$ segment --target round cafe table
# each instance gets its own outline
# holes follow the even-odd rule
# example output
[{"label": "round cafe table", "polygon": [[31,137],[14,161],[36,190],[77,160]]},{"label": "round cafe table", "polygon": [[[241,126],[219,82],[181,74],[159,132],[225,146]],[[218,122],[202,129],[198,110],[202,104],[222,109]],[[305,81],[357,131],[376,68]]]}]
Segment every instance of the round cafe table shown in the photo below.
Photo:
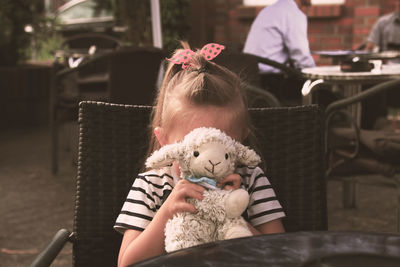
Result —
[{"label": "round cafe table", "polygon": [[276,266],[289,267],[293,266],[316,267],[357,266],[370,267],[374,266],[383,267],[400,266],[400,234],[392,234],[357,232],[334,232],[323,231],[319,232],[301,232],[265,235],[242,238],[215,242],[181,250],[149,259],[131,266],[143,267],[148,266]]},{"label": "round cafe table", "polygon": [[[342,72],[339,65],[329,66],[321,66],[302,69],[302,73],[305,78],[308,79],[304,84],[302,91],[302,100],[303,104],[312,104],[312,90],[318,87],[316,85],[323,83],[332,85],[332,91],[341,91],[344,97],[349,97],[361,92],[362,85],[369,84],[374,84],[392,79],[400,78],[400,64],[384,64],[381,69],[363,72]],[[361,119],[361,104],[357,104],[349,107],[350,111],[358,123]]]}]

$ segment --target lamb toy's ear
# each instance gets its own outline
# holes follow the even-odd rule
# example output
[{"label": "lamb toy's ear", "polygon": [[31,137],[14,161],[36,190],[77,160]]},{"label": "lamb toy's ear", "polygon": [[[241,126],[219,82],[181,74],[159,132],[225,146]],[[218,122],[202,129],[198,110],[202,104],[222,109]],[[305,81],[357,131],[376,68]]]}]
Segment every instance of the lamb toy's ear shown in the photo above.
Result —
[{"label": "lamb toy's ear", "polygon": [[237,156],[237,160],[242,164],[248,166],[257,166],[261,161],[261,159],[259,155],[253,150],[247,147],[242,144],[237,142],[235,145],[236,149]]},{"label": "lamb toy's ear", "polygon": [[147,158],[146,163],[145,162],[146,167],[154,169],[159,169],[167,166],[173,163],[174,161],[179,160],[181,155],[182,155],[181,150],[181,146],[178,142],[173,144],[169,144],[162,147],[158,150],[154,152],[151,156]]}]

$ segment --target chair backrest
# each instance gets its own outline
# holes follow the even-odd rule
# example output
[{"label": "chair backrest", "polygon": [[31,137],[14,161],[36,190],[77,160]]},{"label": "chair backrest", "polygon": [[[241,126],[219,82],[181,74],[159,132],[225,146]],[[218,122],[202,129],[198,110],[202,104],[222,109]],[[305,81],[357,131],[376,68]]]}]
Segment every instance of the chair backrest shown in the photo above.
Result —
[{"label": "chair backrest", "polygon": [[241,79],[243,81],[254,86],[261,87],[261,82],[259,74],[258,62],[256,58],[251,55],[236,51],[226,50],[228,51],[223,51],[219,56],[212,60],[218,64],[225,67],[233,72],[238,75]]},{"label": "chair backrest", "polygon": [[117,51],[110,56],[109,70],[110,80],[109,84],[110,90],[110,102],[114,103],[125,104],[152,105],[157,91],[157,80],[161,64],[166,57],[166,53],[164,50],[153,47],[147,48],[128,48]]},{"label": "chair backrest", "polygon": [[[77,34],[70,37],[63,41],[56,53],[56,56],[54,64],[56,64],[60,67],[66,67],[71,68],[72,66],[69,60],[71,59],[76,60],[76,58],[81,58],[80,60],[86,61],[91,59],[92,56],[89,54],[89,50],[93,47],[96,49],[92,51],[96,55],[100,55],[106,53],[114,51],[123,47],[123,42],[119,39],[115,37],[102,33],[83,33],[81,34]],[[94,73],[105,72],[104,63],[102,67],[96,67],[96,65],[92,66],[90,71],[88,69],[88,74]],[[62,57],[63,61],[59,62]]]},{"label": "chair backrest", "polygon": [[273,107],[280,106],[279,100],[272,94],[266,90],[262,88],[262,82],[260,78],[258,63],[258,59],[255,56],[238,51],[229,49],[225,51],[213,60],[216,63],[227,68],[239,76],[244,83],[244,88],[247,94],[248,101],[249,107],[255,107],[253,108],[264,107]]},{"label": "chair backrest", "polygon": [[153,47],[128,47],[110,52],[93,56],[82,63],[76,68],[64,69],[56,73],[56,80],[61,81],[66,77],[72,79],[67,75],[76,73],[80,80],[85,80],[84,86],[79,87],[80,91],[88,87],[87,91],[92,92],[92,94],[82,99],[89,100],[97,100],[88,97],[94,96],[93,92],[101,91],[105,87],[106,92],[101,94],[106,101],[114,103],[125,104],[152,105],[157,91],[157,80],[161,64],[166,56],[166,52],[161,49]]},{"label": "chair backrest", "polygon": [[122,41],[112,36],[100,33],[85,33],[81,34],[78,34],[68,38],[61,44],[60,49],[88,49],[93,45],[100,49],[115,49],[123,46]]},{"label": "chair backrest", "polygon": [[77,187],[76,195],[74,229],[73,230],[76,234],[73,251],[74,266],[116,266],[118,253],[122,236],[113,230],[113,226],[135,177],[137,175],[143,161],[146,147],[147,126],[149,121],[150,107],[138,107],[119,105],[115,105],[93,102],[81,102],[79,114],[79,130],[80,134],[78,164]]},{"label": "chair backrest", "polygon": [[227,50],[222,53],[217,57],[213,61],[229,69],[238,75],[243,80],[255,86],[261,86],[262,84],[259,74],[260,71],[258,65],[260,63],[271,66],[280,70],[283,75],[282,77],[285,78],[304,79],[300,71],[294,68],[289,66],[270,59],[255,55],[231,50]]},{"label": "chair backrest", "polygon": [[[295,102],[297,104],[301,103],[301,87],[305,80],[302,75],[301,71],[294,68],[286,64],[283,64],[273,60],[251,54],[230,50],[228,49],[215,58],[213,61],[229,69],[238,75],[244,81],[254,87],[259,88],[272,94],[274,98],[285,105]],[[251,101],[255,97],[267,97],[254,92],[250,92],[249,100],[253,107],[268,106],[271,101],[264,101],[260,103],[252,103],[255,101]],[[260,63],[273,67],[279,70],[279,73],[260,73],[259,66]]]},{"label": "chair backrest", "polygon": [[286,231],[291,232],[298,231],[327,230],[326,191],[326,183],[324,175],[325,167],[323,130],[324,126],[322,114],[319,108],[315,105],[311,106],[285,107],[253,109],[250,110],[250,115],[255,128],[255,133],[259,150],[266,164],[265,171],[286,214],[283,220]]},{"label": "chair backrest", "polygon": [[[74,246],[74,258],[75,266],[112,266],[116,264],[122,236],[113,230],[113,226],[135,177],[143,163],[147,140],[147,128],[151,107],[123,105],[95,102],[80,102],[80,137],[74,231],[76,235]],[[315,105],[305,107],[252,109],[251,117],[256,127],[256,135],[259,141],[259,147],[267,164],[267,174],[287,215],[283,222],[287,231],[316,230],[325,230],[327,226],[326,215],[326,198],[324,172],[322,121],[319,110]]]}]

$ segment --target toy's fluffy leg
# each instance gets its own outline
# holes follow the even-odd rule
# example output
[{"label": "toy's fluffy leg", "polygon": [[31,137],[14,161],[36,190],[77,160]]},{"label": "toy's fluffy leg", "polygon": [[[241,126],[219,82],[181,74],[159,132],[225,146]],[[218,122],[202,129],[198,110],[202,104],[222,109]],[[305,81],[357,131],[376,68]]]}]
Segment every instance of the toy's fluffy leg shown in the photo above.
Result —
[{"label": "toy's fluffy leg", "polygon": [[225,234],[224,239],[231,239],[243,237],[250,236],[252,235],[251,231],[246,227],[242,226],[235,226],[227,230]]},{"label": "toy's fluffy leg", "polygon": [[175,216],[167,222],[165,230],[165,248],[167,252],[171,252],[176,250],[194,246],[212,241],[216,238],[209,238],[215,236],[215,226],[212,222],[205,220],[201,220],[193,214],[189,213],[180,213]]},{"label": "toy's fluffy leg", "polygon": [[225,201],[225,205],[226,215],[229,218],[235,218],[241,215],[246,209],[248,205],[249,201],[249,195],[247,191],[243,189],[238,189],[233,191],[228,195],[228,196]]},{"label": "toy's fluffy leg", "polygon": [[223,240],[237,238],[249,236],[253,235],[247,225],[247,222],[242,218],[236,218],[234,219],[227,219],[225,223],[218,231],[218,238],[219,240]]}]

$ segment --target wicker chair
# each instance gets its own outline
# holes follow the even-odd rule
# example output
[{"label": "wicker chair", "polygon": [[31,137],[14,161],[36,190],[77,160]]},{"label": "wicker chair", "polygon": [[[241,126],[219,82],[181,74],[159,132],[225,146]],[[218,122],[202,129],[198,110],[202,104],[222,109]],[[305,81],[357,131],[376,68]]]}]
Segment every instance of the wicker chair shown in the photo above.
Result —
[{"label": "wicker chair", "polygon": [[[39,255],[31,266],[48,266],[56,256],[66,242],[72,241],[74,266],[115,266],[122,236],[113,230],[113,226],[135,177],[143,163],[147,140],[147,128],[151,107],[113,104],[97,102],[80,102],[80,138],[74,228],[72,233],[64,229],[59,231],[47,248]],[[316,105],[286,108],[264,108],[251,110],[251,118],[256,127],[255,132],[259,142],[258,146],[267,164],[267,174],[287,215],[283,220],[286,231],[327,230],[326,197],[326,186],[324,176],[323,121],[319,110]]]},{"label": "wicker chair", "polygon": [[117,38],[106,34],[100,33],[82,33],[66,38],[55,52],[55,63],[70,68],[74,67],[78,62],[82,62],[90,57],[90,53],[101,54],[108,53],[123,47],[123,42]]}]

